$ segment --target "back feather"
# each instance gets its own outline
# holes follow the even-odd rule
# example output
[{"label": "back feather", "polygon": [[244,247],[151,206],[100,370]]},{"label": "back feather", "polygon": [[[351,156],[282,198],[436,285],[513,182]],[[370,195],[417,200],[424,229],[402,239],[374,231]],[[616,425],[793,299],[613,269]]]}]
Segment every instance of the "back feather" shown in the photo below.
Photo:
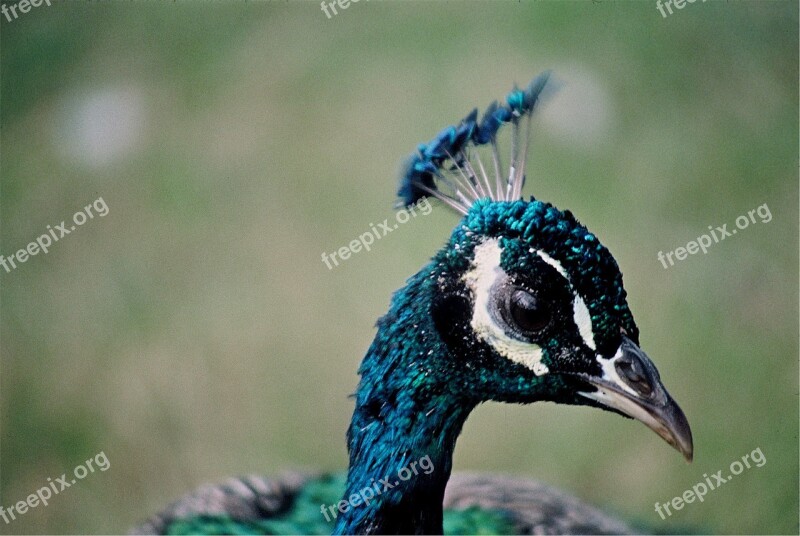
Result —
[{"label": "back feather", "polygon": [[[172,504],[161,513],[134,529],[130,534],[330,534],[334,520],[325,521],[319,506],[338,504],[344,489],[345,474],[309,475],[286,472],[281,478],[272,479],[256,476],[229,479],[220,485],[205,486]],[[632,534],[632,528],[561,491],[535,481],[488,474],[455,473],[450,479],[444,498],[444,532],[449,535],[462,534]]]}]

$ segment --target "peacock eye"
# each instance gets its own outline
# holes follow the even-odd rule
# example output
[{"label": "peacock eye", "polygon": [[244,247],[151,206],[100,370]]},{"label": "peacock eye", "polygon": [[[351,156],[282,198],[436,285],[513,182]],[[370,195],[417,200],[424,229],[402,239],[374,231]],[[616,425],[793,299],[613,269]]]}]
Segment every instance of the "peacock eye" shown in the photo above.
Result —
[{"label": "peacock eye", "polygon": [[551,318],[551,312],[547,304],[537,298],[527,290],[519,288],[514,288],[507,294],[506,305],[503,309],[506,323],[511,327],[517,330],[523,335],[529,337],[537,334],[543,330],[549,325]]}]

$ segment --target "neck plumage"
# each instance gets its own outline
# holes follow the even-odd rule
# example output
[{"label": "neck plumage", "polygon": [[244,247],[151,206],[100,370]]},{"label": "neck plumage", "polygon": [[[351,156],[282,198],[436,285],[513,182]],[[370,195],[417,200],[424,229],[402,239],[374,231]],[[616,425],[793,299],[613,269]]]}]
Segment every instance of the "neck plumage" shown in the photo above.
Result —
[{"label": "neck plumage", "polygon": [[360,368],[361,379],[356,396],[356,406],[348,433],[350,463],[345,494],[339,504],[334,534],[442,534],[442,500],[452,465],[452,457],[457,437],[474,403],[455,392],[441,379],[447,367],[441,366],[446,349],[437,336],[429,312],[430,280],[421,273],[410,281],[408,286],[395,295],[389,313],[379,321],[377,335]]}]

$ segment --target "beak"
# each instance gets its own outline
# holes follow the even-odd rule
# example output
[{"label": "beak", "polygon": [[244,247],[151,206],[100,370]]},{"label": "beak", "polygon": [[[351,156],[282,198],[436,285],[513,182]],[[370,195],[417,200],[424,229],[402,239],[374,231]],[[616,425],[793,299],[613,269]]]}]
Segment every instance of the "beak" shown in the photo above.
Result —
[{"label": "beak", "polygon": [[665,389],[655,366],[642,350],[630,339],[623,335],[623,342],[615,355],[609,359],[598,356],[597,359],[603,370],[602,378],[583,373],[577,374],[582,380],[596,388],[594,392],[579,392],[580,395],[595,401],[606,407],[638,420],[650,428],[683,455],[689,463],[693,459],[693,444],[690,426],[682,410]]}]

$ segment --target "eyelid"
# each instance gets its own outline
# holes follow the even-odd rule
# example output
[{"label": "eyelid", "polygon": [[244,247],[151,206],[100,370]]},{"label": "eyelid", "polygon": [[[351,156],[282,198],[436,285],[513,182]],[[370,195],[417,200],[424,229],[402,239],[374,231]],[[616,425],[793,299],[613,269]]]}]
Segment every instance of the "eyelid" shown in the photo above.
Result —
[{"label": "eyelid", "polygon": [[[510,309],[512,297],[516,291],[522,291],[529,294],[535,299],[539,299],[538,293],[531,290],[528,286],[515,281],[509,278],[501,282],[498,282],[492,292],[492,302],[488,312],[495,322],[502,327],[506,335],[522,342],[529,343],[533,342],[530,337],[542,332],[549,327],[552,317],[549,319],[548,324],[536,333],[529,334],[518,328],[512,320],[506,317],[512,314]],[[549,305],[543,302],[543,306],[548,307],[548,312],[552,315]]]}]

